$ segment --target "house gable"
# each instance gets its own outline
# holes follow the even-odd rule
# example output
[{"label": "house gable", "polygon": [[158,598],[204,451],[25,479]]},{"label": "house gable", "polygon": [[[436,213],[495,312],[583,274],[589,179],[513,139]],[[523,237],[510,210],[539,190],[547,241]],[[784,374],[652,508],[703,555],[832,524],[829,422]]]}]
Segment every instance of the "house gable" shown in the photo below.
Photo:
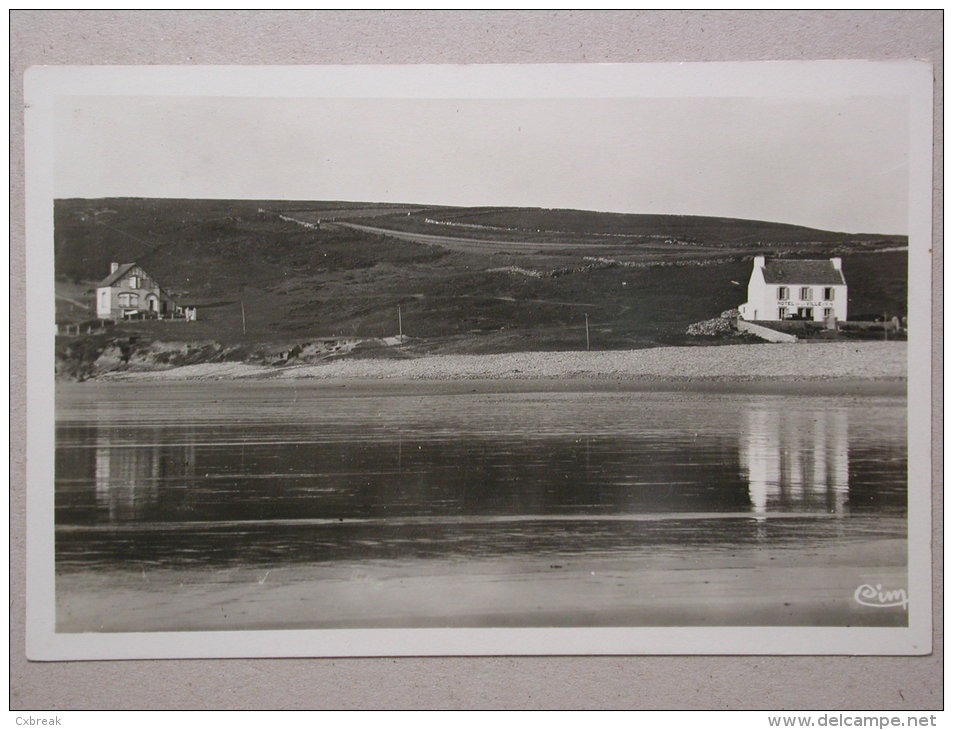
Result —
[{"label": "house gable", "polygon": [[135,268],[139,265],[134,262],[131,263],[121,264],[105,278],[97,284],[97,287],[105,287],[116,286],[118,282]]},{"label": "house gable", "polygon": [[113,264],[111,273],[96,286],[96,303],[97,315],[101,318],[110,318],[117,319],[141,312],[153,312],[160,315],[171,311],[175,304],[171,297],[161,288],[155,280],[135,262],[120,264]]}]

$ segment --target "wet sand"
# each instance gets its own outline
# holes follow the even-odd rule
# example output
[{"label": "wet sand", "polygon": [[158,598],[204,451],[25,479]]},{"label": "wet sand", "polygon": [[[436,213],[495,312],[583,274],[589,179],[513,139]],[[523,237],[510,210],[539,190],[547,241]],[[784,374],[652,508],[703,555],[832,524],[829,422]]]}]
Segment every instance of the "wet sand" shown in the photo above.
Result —
[{"label": "wet sand", "polygon": [[306,388],[317,393],[363,396],[402,395],[413,396],[442,395],[487,395],[511,393],[566,393],[649,392],[772,395],[839,396],[904,396],[907,392],[907,378],[863,378],[851,377],[796,379],[773,377],[751,378],[691,378],[642,376],[625,378],[572,377],[544,379],[486,378],[431,380],[403,378],[366,378],[352,377],[316,378],[167,378],[137,377],[101,379],[79,383],[59,382],[56,386],[58,393],[77,397],[103,391],[120,393],[124,390],[137,391],[147,388],[158,390],[181,385],[223,386],[240,388],[244,386],[258,387],[265,383],[290,389]]},{"label": "wet sand", "polygon": [[89,632],[420,627],[745,626],[905,626],[907,613],[901,608],[866,607],[854,601],[854,590],[864,583],[906,587],[906,541],[898,538],[872,538],[840,543],[787,547],[732,546],[723,550],[674,549],[658,554],[579,554],[457,560],[371,561],[213,569],[68,572],[57,576],[57,631]]},{"label": "wet sand", "polygon": [[[622,540],[606,541],[607,527],[572,540],[518,541],[509,525],[489,534],[480,553],[437,551],[434,533],[411,531],[417,550],[383,551],[377,528],[326,546],[309,533],[303,550],[269,552],[269,543],[235,563],[210,563],[201,542],[185,538],[168,555],[148,544],[144,554],[63,552],[56,580],[58,632],[184,631],[309,628],[671,626],[893,626],[907,622],[903,608],[871,608],[854,602],[854,592],[862,583],[906,588],[906,520],[882,514],[869,526],[861,515],[808,517],[817,506],[804,489],[806,469],[823,464],[825,493],[837,503],[847,494],[848,454],[864,457],[863,429],[848,429],[848,417],[868,396],[902,396],[905,348],[870,349],[855,363],[849,350],[803,345],[789,351],[819,367],[843,366],[826,375],[783,359],[784,348],[769,345],[753,360],[763,375],[729,374],[732,358],[721,356],[719,373],[688,376],[663,370],[672,358],[695,358],[696,373],[717,348],[681,348],[648,361],[633,359],[633,354],[567,353],[539,371],[514,367],[509,356],[430,362],[349,361],[287,369],[268,368],[251,377],[215,376],[215,366],[251,368],[237,363],[202,364],[193,379],[176,371],[114,381],[58,384],[57,419],[87,421],[93,413],[110,429],[141,421],[145,411],[160,425],[194,419],[207,428],[188,437],[201,446],[195,454],[177,453],[187,443],[142,431],[132,447],[171,445],[172,452],[148,448],[139,467],[124,449],[95,441],[100,461],[87,460],[90,499],[101,508],[158,510],[150,502],[157,467],[199,462],[198,475],[243,478],[248,470],[223,471],[221,447],[241,447],[241,458],[259,459],[283,442],[282,463],[261,462],[268,480],[240,481],[241,489],[220,498],[239,502],[259,493],[265,505],[276,493],[260,487],[280,477],[325,472],[309,430],[328,421],[350,441],[369,432],[368,445],[392,444],[396,450],[386,469],[411,469],[414,460],[380,435],[407,421],[427,426],[420,433],[465,439],[500,432],[527,441],[527,435],[588,433],[608,417],[614,429],[639,434],[643,426],[652,429],[651,469],[640,467],[631,445],[601,465],[630,464],[652,490],[664,434],[683,434],[682,418],[712,437],[719,468],[732,471],[719,482],[729,495],[750,486],[741,481],[744,470],[777,464],[792,448],[806,456],[796,478],[775,477],[779,487],[798,486],[788,497],[817,530],[794,529],[795,541],[774,540],[781,516],[718,518],[718,524],[745,525],[741,539],[718,540],[711,525],[675,525],[665,541],[638,541],[639,530],[616,530]],[[387,499],[411,516],[429,513],[435,497],[460,501],[468,493],[432,489],[444,479],[374,477],[374,488],[350,474],[352,462],[345,459],[337,470],[347,478],[336,484],[358,507]],[[791,395],[755,405],[753,417],[724,418],[724,405],[686,406],[694,401],[736,402],[746,398],[657,397],[648,415],[632,404],[652,397],[608,397],[599,409],[550,408],[547,398],[500,398],[499,393],[603,393],[608,391],[745,393]],[[568,447],[563,457],[524,451],[508,467],[527,478],[537,460],[559,476],[576,467],[590,470],[588,444]],[[475,394],[466,407],[434,421],[432,400],[395,398],[386,409],[374,404],[372,429],[363,396]],[[522,487],[529,501],[507,511],[521,519],[540,504],[576,504],[575,493]],[[799,395],[845,396],[842,421],[818,421]],[[244,438],[211,439],[221,423],[264,424],[258,452]],[[188,484],[214,507],[219,481],[197,479],[186,468],[168,473],[170,485]],[[685,464],[707,464],[705,446],[693,440],[663,481],[677,481]],[[134,521],[96,526],[112,545],[124,545],[120,532],[152,528]],[[311,441],[275,430],[286,441],[270,441],[269,417],[285,423],[291,415]],[[873,428],[900,405],[896,397],[872,409],[863,424]],[[420,473],[433,475],[455,465],[433,460],[426,450],[418,454]],[[495,445],[475,462],[492,476],[500,450]],[[105,466],[115,467],[117,489],[93,480]],[[586,497],[612,506],[611,490],[592,487]],[[223,528],[222,544],[244,546],[238,529]],[[902,440],[878,484],[887,489]],[[884,361],[866,377],[856,372],[881,355]],[[140,490],[123,490],[123,485],[141,472]],[[63,522],[59,536],[87,528]],[[553,353],[532,354],[540,368]],[[193,492],[164,489],[166,499]],[[670,401],[680,406],[670,413],[658,405]],[[594,482],[613,483],[611,469]],[[523,404],[511,411],[498,406],[511,401]],[[847,451],[847,434],[854,434],[854,452]],[[404,447],[421,447],[420,439],[409,438]],[[877,432],[877,454],[883,449],[883,434]],[[672,520],[692,516],[672,510]],[[400,544],[393,533],[384,547]],[[788,441],[791,433],[814,435]],[[303,413],[316,421],[298,424]]]}]

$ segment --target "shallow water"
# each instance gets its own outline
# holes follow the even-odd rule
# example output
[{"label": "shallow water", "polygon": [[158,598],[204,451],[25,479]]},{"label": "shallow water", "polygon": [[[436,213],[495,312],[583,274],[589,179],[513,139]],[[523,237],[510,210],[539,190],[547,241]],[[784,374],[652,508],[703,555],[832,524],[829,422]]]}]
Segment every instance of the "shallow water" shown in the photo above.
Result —
[{"label": "shallow water", "polygon": [[[894,580],[906,578],[895,552],[906,536],[906,405],[904,397],[824,397],[702,393],[557,392],[458,394],[423,391],[357,392],[317,383],[250,383],[63,385],[57,391],[56,499],[58,602],[77,614],[76,590],[108,603],[109,592],[125,590],[130,575],[185,576],[198,592],[212,571],[273,571],[324,590],[341,582],[326,577],[365,570],[381,582],[394,575],[435,573],[450,587],[477,564],[484,578],[498,568],[511,582],[515,564],[550,564],[621,560],[645,572],[685,559],[706,565],[734,555],[733,570],[780,551],[811,590],[811,555],[824,549],[858,562],[850,546],[865,546],[856,575],[847,570],[837,596],[793,622],[898,623],[903,614],[877,610],[858,616],[850,591],[882,566]],[[441,606],[419,596],[391,625],[440,625]],[[557,599],[578,606],[582,623],[602,623],[583,586],[565,580]],[[347,625],[354,608],[324,606],[316,625]],[[744,589],[754,595],[778,589],[766,576]],[[507,614],[507,593],[483,613]],[[64,630],[91,630],[78,619]],[[612,601],[625,605],[624,589]],[[146,615],[141,630],[153,627]]]}]

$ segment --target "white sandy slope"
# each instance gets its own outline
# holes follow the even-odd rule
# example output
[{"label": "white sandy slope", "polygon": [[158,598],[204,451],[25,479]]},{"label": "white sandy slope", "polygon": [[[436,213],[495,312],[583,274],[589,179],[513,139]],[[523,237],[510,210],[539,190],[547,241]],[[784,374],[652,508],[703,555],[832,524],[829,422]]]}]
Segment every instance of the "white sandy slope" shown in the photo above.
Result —
[{"label": "white sandy slope", "polygon": [[448,355],[403,359],[359,360],[337,359],[318,364],[271,366],[235,362],[205,363],[156,371],[134,372],[115,372],[102,376],[102,380],[201,380],[278,378],[439,380],[592,378],[621,380],[645,378],[672,378],[742,380],[772,378],[796,380],[834,378],[874,379],[907,377],[907,347],[905,342],[868,342],[853,342],[730,345],[726,346],[669,347],[622,351],[586,352],[535,352],[480,355]]}]

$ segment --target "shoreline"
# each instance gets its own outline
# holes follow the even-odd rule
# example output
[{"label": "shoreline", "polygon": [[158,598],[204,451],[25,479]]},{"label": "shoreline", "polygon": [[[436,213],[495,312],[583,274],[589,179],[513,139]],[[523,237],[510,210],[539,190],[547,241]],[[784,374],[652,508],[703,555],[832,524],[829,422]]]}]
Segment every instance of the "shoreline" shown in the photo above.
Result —
[{"label": "shoreline", "polygon": [[112,371],[75,385],[117,384],[245,382],[311,384],[321,387],[374,391],[398,388],[455,392],[486,392],[590,390],[739,392],[790,394],[868,394],[901,395],[906,393],[906,342],[865,343],[782,344],[670,347],[620,351],[527,352],[481,355],[439,355],[402,359],[341,359],[279,366],[238,362],[209,362],[158,370]]},{"label": "shoreline", "polygon": [[429,380],[402,378],[257,378],[99,379],[82,382],[57,382],[57,390],[77,393],[102,389],[185,388],[251,388],[312,389],[343,397],[400,395],[413,396],[444,395],[488,395],[514,393],[706,393],[716,395],[832,396],[863,397],[890,397],[905,396],[908,391],[906,378],[835,378],[790,380],[779,378],[687,378],[643,376],[628,379],[591,377],[532,379],[528,378],[456,379]]}]

